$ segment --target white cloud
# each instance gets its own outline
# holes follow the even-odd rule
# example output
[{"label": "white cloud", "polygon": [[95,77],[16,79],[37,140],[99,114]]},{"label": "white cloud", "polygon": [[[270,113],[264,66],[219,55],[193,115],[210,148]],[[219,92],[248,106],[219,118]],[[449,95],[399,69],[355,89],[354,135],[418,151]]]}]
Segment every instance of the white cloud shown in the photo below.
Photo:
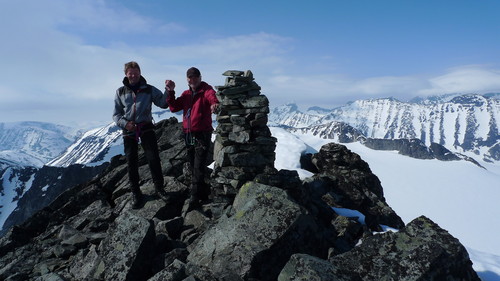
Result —
[{"label": "white cloud", "polygon": [[[159,21],[119,6],[109,6],[120,2],[77,0],[73,1],[57,0],[36,1],[32,0],[21,0],[5,3],[0,11],[0,15],[9,25],[0,25],[0,37],[9,39],[0,45],[0,53],[6,54],[2,59],[0,94],[2,98],[0,108],[6,121],[28,105],[33,112],[39,113],[39,120],[43,121],[44,109],[58,107],[71,113],[72,118],[99,118],[109,119],[114,93],[123,76],[122,68],[124,63],[131,60],[138,61],[148,82],[162,89],[164,79],[175,79],[179,91],[186,89],[185,72],[189,66],[198,66],[202,72],[204,80],[215,86],[224,84],[223,71],[231,69],[253,71],[256,80],[273,105],[279,105],[293,100],[303,106],[320,105],[326,107],[338,106],[354,99],[391,96],[404,100],[418,95],[441,94],[453,92],[475,92],[500,91],[500,72],[479,66],[456,68],[439,77],[407,76],[386,76],[361,78],[341,76],[342,69],[330,68],[335,62],[334,56],[322,54],[309,54],[305,57],[297,56],[294,47],[301,43],[296,39],[263,32],[229,36],[206,36],[190,37],[179,43],[167,35],[168,44],[147,44],[148,40],[157,38],[159,34],[179,35],[184,33],[189,36],[190,31],[180,23]],[[136,40],[126,40],[128,34],[135,35],[144,33],[144,43]],[[110,36],[103,43],[92,36]]]},{"label": "white cloud", "polygon": [[418,96],[439,95],[453,93],[476,93],[480,94],[494,92],[500,92],[500,70],[495,70],[479,66],[464,66],[451,69],[448,73],[436,77],[408,76],[373,77],[364,79],[357,79],[333,74],[327,75],[296,76],[286,75],[278,75],[266,80],[261,84],[266,92],[272,92],[271,100],[277,101],[277,105],[286,103],[292,100],[305,107],[319,105],[328,108],[342,105],[346,102],[358,99],[392,97],[405,101]]},{"label": "white cloud", "polygon": [[[0,69],[2,80],[0,91],[3,100],[0,109],[4,112],[2,120],[25,118],[45,121],[53,121],[54,115],[62,116],[64,111],[69,112],[68,118],[103,118],[107,120],[112,108],[112,101],[116,88],[121,85],[123,63],[132,60],[138,61],[148,82],[162,89],[163,79],[176,79],[179,89],[183,89],[185,84],[185,72],[188,67],[194,65],[200,67],[205,79],[215,86],[224,84],[224,77],[220,75],[227,69],[250,69],[264,73],[274,65],[285,65],[282,56],[284,43],[289,39],[265,33],[261,33],[205,40],[172,47],[149,47],[144,44],[135,45],[136,41],[115,43],[111,46],[88,44],[84,34],[88,30],[101,26],[103,30],[118,32],[152,28],[155,21],[142,18],[125,9],[113,9],[105,5],[106,1],[73,1],[69,2],[58,0],[42,2],[21,0],[4,7],[0,15],[13,25],[0,27],[0,37],[9,38],[9,44],[0,44],[0,52],[8,55],[3,58],[3,65],[8,66]],[[172,30],[183,31],[182,25],[168,24],[158,25],[158,30],[165,32]],[[54,108],[60,107],[60,114],[53,114]],[[45,109],[48,120],[44,120]],[[107,112],[98,113],[99,109]],[[23,9],[28,6],[34,9]],[[127,21],[131,26],[123,24]]]},{"label": "white cloud", "polygon": [[353,94],[360,94],[374,96],[379,96],[381,95],[390,96],[394,95],[395,96],[412,94],[416,94],[416,90],[427,84],[419,78],[406,76],[407,77],[379,77],[369,78],[362,80],[357,81],[350,87],[349,92]]},{"label": "white cloud", "polygon": [[446,93],[477,93],[500,92],[500,71],[486,68],[481,66],[464,66],[452,69],[446,74],[433,78],[429,79],[431,87],[423,89],[418,92],[424,95],[432,95]]}]

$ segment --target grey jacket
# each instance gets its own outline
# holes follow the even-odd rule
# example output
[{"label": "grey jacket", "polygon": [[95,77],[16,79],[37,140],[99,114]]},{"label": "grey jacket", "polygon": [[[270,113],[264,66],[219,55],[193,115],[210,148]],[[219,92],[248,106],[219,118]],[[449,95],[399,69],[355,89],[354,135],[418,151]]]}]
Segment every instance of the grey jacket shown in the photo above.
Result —
[{"label": "grey jacket", "polygon": [[147,84],[146,80],[141,75],[139,89],[136,95],[129,87],[128,79],[125,77],[123,81],[124,86],[117,89],[114,101],[115,105],[113,115],[113,120],[120,128],[125,129],[126,124],[130,121],[134,121],[136,124],[152,122],[152,103],[161,108],[168,108],[167,98],[168,94],[167,93],[163,94],[160,90],[153,86]]}]

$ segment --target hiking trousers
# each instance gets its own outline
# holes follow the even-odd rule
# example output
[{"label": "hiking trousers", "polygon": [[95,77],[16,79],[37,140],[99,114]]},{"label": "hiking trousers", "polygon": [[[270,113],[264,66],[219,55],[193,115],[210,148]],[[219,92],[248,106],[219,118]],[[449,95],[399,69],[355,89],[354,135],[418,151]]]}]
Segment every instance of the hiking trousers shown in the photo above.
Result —
[{"label": "hiking trousers", "polygon": [[[144,154],[148,163],[154,185],[163,187],[164,183],[160,158],[156,135],[153,129],[142,132],[140,139],[141,139],[141,145],[144,151]],[[134,137],[124,136],[124,150],[128,166],[128,173],[130,184],[132,189],[139,187],[140,176],[139,175],[138,142]]]},{"label": "hiking trousers", "polygon": [[189,134],[185,134],[185,138],[187,147],[187,152],[191,170],[191,197],[202,200],[208,199],[210,192],[210,187],[205,182],[205,178],[207,171],[207,163],[211,140],[212,132],[193,132]]}]

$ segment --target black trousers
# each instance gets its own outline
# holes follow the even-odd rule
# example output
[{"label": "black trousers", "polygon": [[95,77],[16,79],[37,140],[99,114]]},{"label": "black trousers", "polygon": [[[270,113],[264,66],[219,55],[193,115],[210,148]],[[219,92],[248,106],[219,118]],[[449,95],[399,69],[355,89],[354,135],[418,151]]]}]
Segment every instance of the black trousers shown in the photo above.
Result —
[{"label": "black trousers", "polygon": [[207,171],[207,162],[211,141],[211,132],[193,132],[185,134],[185,137],[189,162],[191,170],[191,196],[203,200],[209,199],[210,191],[210,186],[205,183],[205,178]]},{"label": "black trousers", "polygon": [[[141,145],[144,151],[151,173],[155,187],[159,186],[163,187],[164,183],[158,146],[155,132],[151,129],[143,132],[141,138]],[[138,189],[140,180],[138,168],[139,168],[138,161],[138,141],[133,137],[124,136],[124,149],[128,167],[128,174],[130,183],[132,189]]]}]

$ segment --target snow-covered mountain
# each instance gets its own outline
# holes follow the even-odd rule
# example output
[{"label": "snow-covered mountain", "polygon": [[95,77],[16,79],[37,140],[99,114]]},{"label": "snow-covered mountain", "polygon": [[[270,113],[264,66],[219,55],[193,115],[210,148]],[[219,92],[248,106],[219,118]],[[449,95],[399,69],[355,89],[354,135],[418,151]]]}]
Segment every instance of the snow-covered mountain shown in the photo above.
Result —
[{"label": "snow-covered mountain", "polygon": [[274,108],[269,115],[269,119],[276,123],[285,127],[300,128],[302,132],[309,132],[323,136],[332,135],[325,132],[334,127],[343,127],[338,122],[349,125],[356,130],[352,134],[359,133],[369,138],[388,139],[419,139],[428,146],[432,143],[437,143],[454,152],[464,153],[488,161],[500,161],[500,138],[498,133],[500,126],[500,102],[499,95],[456,95],[416,100],[412,102],[402,102],[392,98],[363,100],[354,101],[345,106],[340,107],[323,114],[302,112],[293,103]]},{"label": "snow-covered mountain", "polygon": [[80,165],[72,165],[68,167],[53,167],[45,166],[41,168],[31,167],[19,167],[2,165],[0,185],[0,236],[6,230],[15,224],[19,224],[38,210],[44,207],[64,191],[78,184],[85,182],[89,180],[105,168],[108,164],[104,164],[99,166],[91,167]]},{"label": "snow-covered mountain", "polygon": [[[347,143],[369,138],[382,139],[419,139],[428,147],[436,143],[455,153],[464,154],[475,159],[493,162],[500,161],[500,138],[498,132],[500,125],[500,95],[448,95],[414,100],[410,102],[402,102],[391,98],[383,99],[359,100],[335,109],[325,109],[313,106],[304,112],[300,111],[297,105],[291,103],[273,108],[269,115],[269,125],[287,128],[290,132],[301,133],[310,133],[336,142]],[[52,166],[66,166],[74,164],[97,165],[107,161],[113,156],[122,153],[121,131],[112,122],[102,127],[86,132],[62,154],[46,164]],[[157,120],[173,117],[179,118],[179,114],[174,114],[167,111],[161,111],[154,114]]]},{"label": "snow-covered mountain", "polygon": [[77,141],[72,144],[60,155],[50,161],[45,165],[50,166],[57,166],[66,167],[73,164],[97,165],[109,161],[112,156],[121,153],[115,150],[123,143],[121,139],[121,129],[113,123],[111,123],[105,126],[91,130],[83,134]]},{"label": "snow-covered mountain", "polygon": [[10,215],[17,205],[18,200],[28,191],[32,184],[34,177],[34,175],[38,169],[34,167],[27,167],[13,166],[9,163],[4,163],[0,162],[0,230],[9,215]]},{"label": "snow-covered mountain", "polygon": [[305,112],[301,112],[296,104],[292,103],[289,103],[284,105],[273,108],[269,115],[269,125],[274,126],[283,126],[295,128],[301,128],[306,127],[310,125],[315,124],[324,116],[329,112],[327,109],[323,109],[318,107],[313,107],[309,109]]},{"label": "snow-covered mountain", "polygon": [[0,123],[0,160],[4,163],[8,163],[14,166],[28,166],[41,167],[50,160],[57,156],[76,140],[80,133],[69,127],[49,123],[37,122],[14,122],[12,123]]},{"label": "snow-covered mountain", "polygon": [[[86,132],[75,142],[67,148],[64,152],[47,163],[46,166],[55,166],[66,167],[73,164],[95,165],[99,165],[110,160],[114,155],[123,154],[123,145],[122,132],[120,128],[116,126],[114,122],[112,122],[106,125]],[[153,115],[155,120],[159,120],[174,117],[179,119],[181,115],[165,110],[154,112]]]}]

